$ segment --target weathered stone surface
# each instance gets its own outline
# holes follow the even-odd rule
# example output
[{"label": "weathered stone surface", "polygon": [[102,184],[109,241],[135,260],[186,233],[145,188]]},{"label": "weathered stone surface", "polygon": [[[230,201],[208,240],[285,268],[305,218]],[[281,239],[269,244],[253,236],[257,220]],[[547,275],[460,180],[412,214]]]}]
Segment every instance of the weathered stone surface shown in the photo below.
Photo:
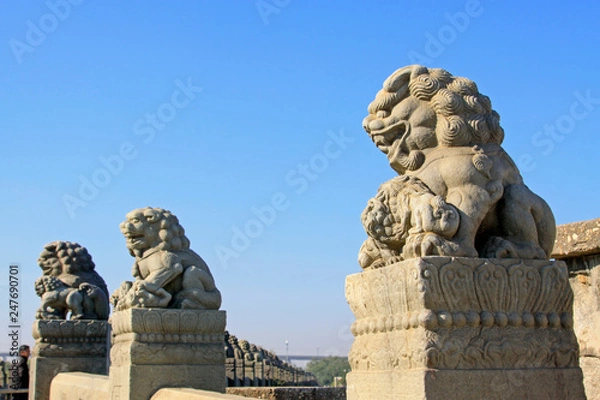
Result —
[{"label": "weathered stone surface", "polygon": [[596,255],[600,254],[600,218],[579,222],[570,223],[558,226],[557,231],[556,239],[552,253],[552,257],[558,259],[571,258],[586,255]]},{"label": "weathered stone surface", "polygon": [[130,308],[124,311],[115,312],[111,318],[113,329],[113,344],[111,348],[110,387],[112,398],[131,399],[147,399],[161,388],[179,388],[183,387],[208,390],[224,393],[226,385],[225,368],[225,354],[223,345],[226,316],[225,311],[172,309]]},{"label": "weathered stone surface", "polygon": [[[109,396],[109,377],[91,374],[81,373],[61,373],[56,376],[52,383],[50,395],[52,399],[69,400],[115,400]],[[165,388],[167,389],[161,389],[150,398],[153,400],[240,400],[248,398],[246,397],[237,396],[202,390],[180,388],[182,389]]]},{"label": "weathered stone surface", "polygon": [[359,253],[359,263],[363,269],[378,268],[401,260],[432,255],[501,258],[548,259],[555,240],[555,224],[553,215],[547,204],[525,186],[516,165],[501,147],[504,132],[488,97],[480,94],[475,83],[465,78],[453,76],[444,70],[414,65],[399,69],[388,78],[369,107],[363,126],[377,147],[386,155],[391,167],[400,175],[381,185],[376,196],[370,200],[361,218],[368,236]]},{"label": "weathered stone surface", "polygon": [[456,370],[423,370],[397,371],[386,374],[367,372],[352,373],[348,375],[347,399],[352,400],[420,400],[424,399],[465,400],[515,400],[519,399],[538,400],[573,400],[586,398],[581,384],[582,374],[580,368],[567,368],[565,369],[517,369],[460,371]]},{"label": "weathered stone surface", "polygon": [[[563,261],[567,263],[570,270],[571,277],[570,282],[574,295],[574,328],[579,342],[581,355],[586,356],[600,357],[600,255],[579,256],[574,259],[568,258]],[[577,264],[582,264],[577,261],[584,261],[584,258],[588,267],[579,269]]]},{"label": "weathered stone surface", "polygon": [[598,399],[600,398],[600,358],[596,357],[590,357],[582,356],[580,359],[580,363],[583,374],[583,378],[586,395],[589,400]]},{"label": "weathered stone surface", "polygon": [[278,388],[268,387],[262,388],[228,388],[226,393],[242,396],[245,398],[249,398],[275,400],[346,400],[346,388],[341,387],[337,388],[291,387],[280,387]]},{"label": "weathered stone surface", "polygon": [[164,209],[148,207],[134,210],[127,214],[126,219],[120,226],[122,232],[126,239],[126,244],[132,256],[136,258],[132,271],[135,281],[126,281],[113,293],[111,300],[116,310],[125,310],[132,307],[218,310],[221,305],[221,296],[208,267],[202,258],[190,249],[190,243],[176,216]]},{"label": "weathered stone surface", "polygon": [[162,389],[152,396],[151,400],[245,400],[247,397],[236,396],[234,395],[217,393],[203,390],[189,389]]},{"label": "weathered stone surface", "polygon": [[109,395],[109,377],[107,376],[77,372],[71,372],[69,373],[59,373],[52,381],[50,392],[50,398],[64,400],[112,400]]},{"label": "weathered stone surface", "polygon": [[36,313],[36,319],[56,319],[65,320],[69,314],[71,319],[107,320],[109,313],[108,291],[105,282],[96,272],[94,263],[86,248],[76,243],[60,241],[55,241],[44,246],[44,248],[37,262],[43,271],[43,276],[37,279],[35,283],[36,294],[41,298],[41,304]]},{"label": "weathered stone surface", "polygon": [[536,260],[427,257],[403,261],[384,268],[372,269],[348,277],[346,281],[346,298],[357,319],[352,328],[355,339],[348,357],[353,371],[347,377],[349,399],[392,399],[405,393],[416,398],[434,398],[451,386],[457,398],[477,398],[472,391],[476,385],[480,395],[493,389],[494,378],[510,382],[514,379],[535,380],[542,386],[554,389],[537,392],[532,385],[520,387],[519,397],[535,399],[584,398],[578,359],[578,347],[573,330],[572,297],[566,266],[561,262]]},{"label": "weathered stone surface", "polygon": [[577,222],[559,226],[557,230],[557,239],[552,256],[565,262],[569,270],[571,287],[574,293],[574,329],[579,343],[581,356],[580,361],[584,376],[584,383],[587,395],[589,399],[600,398],[600,219],[591,220],[589,221]]},{"label": "weathered stone surface", "polygon": [[33,352],[33,356],[46,357],[89,357],[106,359],[108,354],[108,345],[110,326],[107,321],[82,320],[38,320],[33,324],[32,335],[36,342]]},{"label": "weathered stone surface", "polygon": [[31,381],[30,385],[31,395],[36,400],[45,400],[49,398],[50,386],[53,378],[59,373],[78,371],[106,375],[108,371],[108,333],[110,329],[108,321],[72,320],[37,320],[33,327],[33,336],[36,340],[30,363],[30,369]]}]

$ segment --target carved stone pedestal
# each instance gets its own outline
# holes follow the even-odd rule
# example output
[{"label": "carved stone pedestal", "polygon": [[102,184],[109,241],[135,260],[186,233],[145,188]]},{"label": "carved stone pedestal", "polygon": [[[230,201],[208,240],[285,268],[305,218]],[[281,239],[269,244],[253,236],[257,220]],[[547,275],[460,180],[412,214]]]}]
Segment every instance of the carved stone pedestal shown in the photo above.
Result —
[{"label": "carved stone pedestal", "polygon": [[349,355],[352,371],[347,375],[348,400],[443,399],[585,399],[582,376],[578,363],[578,347],[573,328],[572,306],[573,298],[565,265],[561,262],[508,259],[481,259],[437,257],[411,259],[378,269],[372,269],[348,277],[346,281],[346,297],[357,319],[352,328],[355,339]]},{"label": "carved stone pedestal", "polygon": [[235,358],[226,358],[226,364],[225,362],[226,367],[227,387],[232,387],[237,386],[236,383],[237,378],[236,373]]},{"label": "carved stone pedestal", "polygon": [[255,380],[255,370],[254,361],[245,361],[244,380],[244,385],[242,386],[254,386]]},{"label": "carved stone pedestal", "polygon": [[240,386],[244,386],[245,378],[245,369],[244,360],[236,357],[235,362],[235,372],[236,376],[235,385],[233,385],[237,387]]},{"label": "carved stone pedestal", "polygon": [[223,344],[226,321],[226,311],[171,309],[155,309],[134,308],[123,311],[115,312],[111,318],[113,333],[111,353],[110,380],[111,399],[147,400],[161,387],[201,389],[224,393],[226,388],[225,359]]},{"label": "carved stone pedestal", "polygon": [[49,397],[51,380],[58,374],[62,372],[85,372],[103,375],[107,375],[108,361],[108,342],[110,327],[107,321],[83,320],[37,320],[33,326],[33,336],[36,341],[30,362],[30,391],[29,398],[37,400],[47,400]]}]

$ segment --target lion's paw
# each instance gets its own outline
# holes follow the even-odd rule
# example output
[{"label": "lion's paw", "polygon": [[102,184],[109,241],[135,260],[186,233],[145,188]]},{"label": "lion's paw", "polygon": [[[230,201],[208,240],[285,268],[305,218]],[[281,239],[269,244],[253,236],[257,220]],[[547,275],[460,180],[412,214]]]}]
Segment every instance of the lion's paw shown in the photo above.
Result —
[{"label": "lion's paw", "polygon": [[507,239],[499,237],[491,237],[486,244],[483,251],[483,256],[487,258],[510,258],[533,259],[542,259],[546,258],[546,254],[544,251],[539,245],[531,243],[521,244],[515,243]]},{"label": "lion's paw", "polygon": [[508,240],[500,237],[491,237],[488,241],[484,249],[484,258],[519,258],[518,252],[514,244]]},{"label": "lion's paw", "polygon": [[451,255],[453,252],[452,243],[446,239],[434,233],[427,233],[423,234],[415,235],[408,238],[403,249],[402,255],[404,259],[438,255]]}]

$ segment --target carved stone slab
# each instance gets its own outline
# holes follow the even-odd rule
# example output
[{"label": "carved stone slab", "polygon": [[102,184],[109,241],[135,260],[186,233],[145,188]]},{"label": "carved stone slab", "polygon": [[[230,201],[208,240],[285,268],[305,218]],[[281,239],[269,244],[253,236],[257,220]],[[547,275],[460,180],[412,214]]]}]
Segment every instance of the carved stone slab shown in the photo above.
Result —
[{"label": "carved stone slab", "polygon": [[184,387],[224,392],[226,387],[225,366],[225,354],[223,344],[226,321],[226,311],[173,309],[132,308],[112,314],[111,320],[113,331],[110,374],[112,399],[147,399],[161,387]]},{"label": "carved stone slab", "polygon": [[[425,257],[399,262],[390,266],[348,276],[346,282],[346,298],[357,319],[352,328],[355,339],[349,355],[352,372],[348,375],[349,399],[382,399],[383,393],[399,394],[398,382],[413,383],[422,397],[425,385],[435,385],[436,380],[421,372],[428,371],[469,380],[481,375],[482,383],[480,394],[486,391],[485,382],[491,384],[493,376],[482,371],[495,371],[496,375],[509,371],[524,371],[528,378],[537,379],[536,369],[550,369],[573,376],[582,376],[578,364],[578,346],[573,330],[572,304],[573,300],[566,267],[563,262],[534,260]],[[556,387],[556,397],[541,397],[526,391],[528,398],[584,398],[581,380],[562,382],[569,394]],[[371,385],[378,380],[385,389],[376,390]],[[474,398],[458,390],[456,398]],[[368,394],[377,392],[381,396]]]},{"label": "carved stone slab", "polygon": [[103,375],[108,374],[108,338],[110,327],[108,321],[84,320],[58,320],[38,320],[34,322],[32,335],[37,340],[32,353],[32,358],[30,362],[31,388],[35,399],[45,400],[49,398],[51,380],[60,372],[85,372]]}]

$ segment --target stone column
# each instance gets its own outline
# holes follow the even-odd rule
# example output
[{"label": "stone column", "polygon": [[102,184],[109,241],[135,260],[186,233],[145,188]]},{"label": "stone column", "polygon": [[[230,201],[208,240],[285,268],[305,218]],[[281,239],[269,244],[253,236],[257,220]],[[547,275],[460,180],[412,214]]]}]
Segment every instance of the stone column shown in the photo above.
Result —
[{"label": "stone column", "polygon": [[254,386],[265,386],[264,367],[264,362],[261,360],[256,360],[255,363],[255,373]]},{"label": "stone column", "polygon": [[236,380],[238,379],[236,375],[236,359],[232,357],[230,358],[226,358],[226,367],[227,385],[228,387],[232,387],[236,386]]},{"label": "stone column", "polygon": [[557,235],[552,257],[564,261],[568,268],[570,276],[570,282],[574,295],[574,329],[577,336],[580,348],[580,363],[584,377],[584,385],[587,397],[591,399],[600,398],[600,219],[576,222],[558,226]]},{"label": "stone column", "polygon": [[56,375],[62,372],[85,372],[103,375],[108,374],[108,344],[110,327],[107,321],[83,320],[36,320],[33,326],[33,336],[36,341],[30,362],[30,390],[29,399],[34,400],[45,400],[49,399],[51,381]]},{"label": "stone column", "polygon": [[569,285],[567,268],[563,262],[510,259],[494,259],[427,257],[416,258],[349,276],[346,281],[346,297],[356,318],[352,328],[355,339],[348,357],[353,371],[347,375],[348,400],[437,399],[557,399],[585,399],[577,343],[573,328],[572,304],[573,295]]},{"label": "stone column", "polygon": [[245,378],[245,368],[244,359],[242,358],[237,358],[236,356],[235,361],[236,376],[235,385],[237,387],[244,386]]},{"label": "stone column", "polygon": [[255,361],[251,361],[245,360],[244,382],[243,386],[254,386],[255,374]]},{"label": "stone column", "polygon": [[122,311],[115,312],[111,318],[113,332],[110,373],[111,399],[148,400],[159,388],[172,387],[182,387],[207,390],[224,393],[226,388],[225,357],[223,344],[226,319],[226,311],[177,309],[139,308],[133,308]]},{"label": "stone column", "polygon": [[272,370],[273,372],[272,365],[272,361],[268,359],[265,359],[264,361],[265,367],[264,365],[265,377],[265,386],[272,386]]}]

